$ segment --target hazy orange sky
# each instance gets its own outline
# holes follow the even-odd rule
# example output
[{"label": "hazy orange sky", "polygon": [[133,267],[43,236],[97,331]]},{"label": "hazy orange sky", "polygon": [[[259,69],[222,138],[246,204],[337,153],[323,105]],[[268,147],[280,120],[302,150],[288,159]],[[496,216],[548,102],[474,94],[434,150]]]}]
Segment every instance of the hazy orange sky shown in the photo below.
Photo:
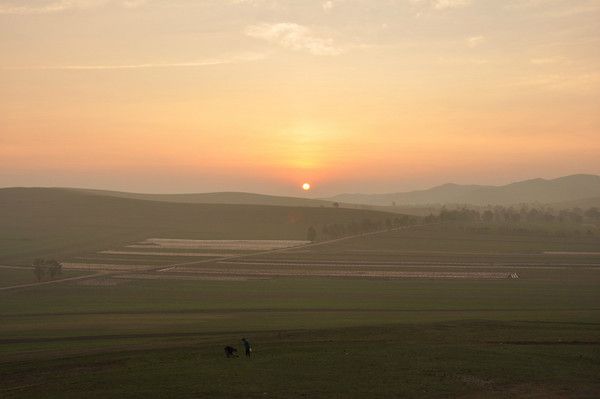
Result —
[{"label": "hazy orange sky", "polygon": [[388,192],[427,187],[445,182],[497,184],[533,177],[554,177],[576,173],[600,173],[600,0],[292,0],[0,0],[0,186],[74,186],[145,192],[245,191],[302,195],[301,182],[312,182],[314,196],[346,192]]}]

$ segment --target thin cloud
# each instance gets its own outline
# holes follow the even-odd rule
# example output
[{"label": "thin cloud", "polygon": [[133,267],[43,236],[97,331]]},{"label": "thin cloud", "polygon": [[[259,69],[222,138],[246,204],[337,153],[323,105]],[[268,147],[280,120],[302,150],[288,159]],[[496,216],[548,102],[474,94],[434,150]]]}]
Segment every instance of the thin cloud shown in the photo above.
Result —
[{"label": "thin cloud", "polygon": [[328,1],[323,2],[322,7],[325,11],[328,11],[333,9],[335,5],[335,4],[332,0],[328,0]]},{"label": "thin cloud", "polygon": [[308,27],[294,23],[264,23],[250,26],[245,29],[245,34],[251,37],[264,40],[270,43],[289,49],[306,51],[314,55],[340,55],[344,50],[340,47],[336,46],[331,38],[322,37],[316,34]]},{"label": "thin cloud", "polygon": [[530,59],[530,63],[536,65],[541,65],[556,64],[561,63],[565,60],[563,58],[555,57],[543,57],[541,58],[534,58]]},{"label": "thin cloud", "polygon": [[582,14],[597,14],[600,10],[600,3],[596,0],[581,0],[577,2],[570,0],[512,0],[505,3],[505,9],[520,11],[535,12],[535,16],[540,16],[556,18],[570,17]]},{"label": "thin cloud", "polygon": [[485,36],[479,35],[477,36],[473,36],[466,39],[467,45],[468,47],[473,48],[478,47],[485,43],[487,41],[486,40]]},{"label": "thin cloud", "polygon": [[331,11],[332,10],[345,1],[346,0],[326,0],[328,1],[323,1],[321,5],[323,10],[327,12]]},{"label": "thin cloud", "polygon": [[26,1],[16,2],[12,2],[8,4],[0,4],[0,14],[13,14],[17,15],[42,14],[58,13],[63,11],[92,9],[112,4],[127,8],[135,8],[145,4],[148,0],[47,0],[31,2]]},{"label": "thin cloud", "polygon": [[445,9],[456,8],[464,7],[470,4],[472,0],[436,0],[432,2],[432,7],[437,10],[441,10]]},{"label": "thin cloud", "polygon": [[471,0],[410,0],[411,3],[417,5],[424,4],[431,8],[435,10],[443,10],[448,9],[459,8],[467,6],[471,4]]},{"label": "thin cloud", "polygon": [[535,89],[539,89],[551,91],[560,91],[580,94],[581,93],[596,93],[600,87],[600,73],[593,71],[583,71],[579,73],[565,72],[533,75],[517,79],[511,82],[513,86],[523,88],[528,90]]},{"label": "thin cloud", "polygon": [[212,66],[242,62],[247,62],[260,60],[265,58],[264,54],[257,53],[255,54],[248,54],[226,58],[221,58],[202,60],[187,62],[155,63],[125,64],[112,65],[108,64],[104,65],[61,65],[29,66],[4,67],[3,70],[57,70],[70,71],[113,70],[153,69],[164,68],[188,68]]}]

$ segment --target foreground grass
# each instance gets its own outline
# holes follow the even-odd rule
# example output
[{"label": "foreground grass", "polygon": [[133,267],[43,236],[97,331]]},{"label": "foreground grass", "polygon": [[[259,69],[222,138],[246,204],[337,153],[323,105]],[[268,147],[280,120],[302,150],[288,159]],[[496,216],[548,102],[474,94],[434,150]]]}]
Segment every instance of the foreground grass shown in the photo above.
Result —
[{"label": "foreground grass", "polygon": [[597,324],[573,323],[533,323],[465,321],[459,322],[408,324],[368,327],[253,333],[251,338],[256,347],[255,359],[225,359],[221,348],[226,344],[236,344],[244,332],[156,340],[112,341],[112,349],[102,348],[96,352],[64,355],[61,351],[37,353],[23,359],[0,362],[1,396],[7,398],[80,398],[128,397],[133,398],[174,397],[183,398],[265,398],[309,398],[470,397],[596,397],[600,392],[597,376],[600,371],[600,330]]},{"label": "foreground grass", "polygon": [[[282,279],[245,281],[131,281],[115,286],[86,286],[66,284],[0,294],[0,398],[96,398],[117,397],[140,398],[275,398],[506,397],[597,397],[600,392],[596,377],[600,371],[600,299],[596,280],[582,276],[570,279],[477,281],[455,280]],[[257,348],[255,359],[225,359],[221,349],[228,344],[238,345],[242,336],[248,336]]]},{"label": "foreground grass", "polygon": [[33,290],[0,292],[0,315],[50,315],[60,313],[80,313],[211,310],[326,310],[330,309],[343,310],[465,310],[582,309],[597,310],[600,302],[600,293],[597,289],[600,280],[599,271],[582,272],[560,271],[544,271],[544,279],[494,280],[450,279],[364,279],[286,278],[262,280],[228,281],[114,280],[119,284],[112,286],[91,286],[74,283],[40,287]]}]

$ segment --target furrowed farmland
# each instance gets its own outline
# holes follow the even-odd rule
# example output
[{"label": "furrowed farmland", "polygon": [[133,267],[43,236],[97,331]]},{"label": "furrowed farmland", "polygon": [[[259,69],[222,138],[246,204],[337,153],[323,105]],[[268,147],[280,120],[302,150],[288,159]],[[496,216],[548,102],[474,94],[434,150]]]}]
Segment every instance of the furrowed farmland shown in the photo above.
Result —
[{"label": "furrowed farmland", "polygon": [[[96,242],[79,235],[89,231],[85,221],[56,228],[57,235],[73,235],[76,248],[55,248],[50,223],[32,219],[28,230],[21,227],[21,238],[30,240],[0,271],[3,281],[0,291],[0,395],[7,398],[78,398],[85,391],[87,397],[213,397],[218,398],[387,397],[596,397],[600,389],[597,376],[600,371],[600,240],[594,235],[567,235],[474,230],[470,224],[409,219],[386,228],[388,214],[361,210],[273,207],[274,215],[267,215],[267,208],[246,207],[255,224],[240,231],[232,225],[220,225],[212,237],[201,218],[182,227],[166,222],[162,203],[111,197],[109,208],[104,202],[95,204],[104,211],[129,206],[130,233],[113,238],[109,222],[95,234]],[[38,283],[25,259],[48,254],[59,257],[64,271],[60,277]],[[359,223],[370,217],[373,229],[308,241],[305,230],[314,225],[321,236],[325,225]],[[222,347],[237,344],[242,337],[250,338],[256,350],[251,359],[226,359]],[[204,205],[175,204],[202,212]],[[71,198],[71,205],[98,197]],[[216,206],[210,210],[217,226]],[[167,205],[170,218],[177,213]]]}]

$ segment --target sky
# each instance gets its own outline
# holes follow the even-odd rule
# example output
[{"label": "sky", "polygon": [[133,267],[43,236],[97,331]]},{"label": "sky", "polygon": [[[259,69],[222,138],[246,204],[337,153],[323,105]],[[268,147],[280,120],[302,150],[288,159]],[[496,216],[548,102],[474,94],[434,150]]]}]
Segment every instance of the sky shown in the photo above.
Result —
[{"label": "sky", "polygon": [[[445,183],[503,184],[523,179],[600,172],[600,0],[63,0],[0,0],[0,186],[69,186],[158,193],[228,191],[245,191],[287,195],[325,196],[345,192],[392,192],[424,188]],[[312,192],[302,193],[301,184],[311,182]]]}]

